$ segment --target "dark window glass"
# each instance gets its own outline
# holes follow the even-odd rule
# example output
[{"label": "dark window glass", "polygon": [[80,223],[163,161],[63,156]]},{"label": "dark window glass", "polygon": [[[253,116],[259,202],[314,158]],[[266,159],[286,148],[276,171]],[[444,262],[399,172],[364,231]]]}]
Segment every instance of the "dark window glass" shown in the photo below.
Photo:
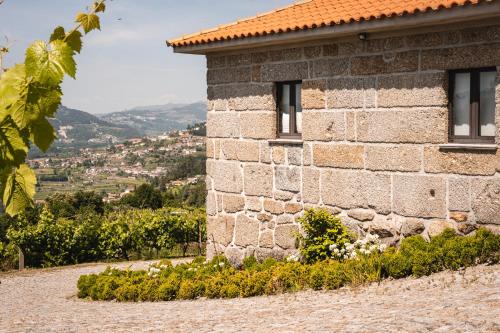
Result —
[{"label": "dark window glass", "polygon": [[301,81],[295,81],[293,82],[281,82],[276,84],[277,90],[278,127],[278,137],[300,138],[302,129],[302,119],[301,96]]},{"label": "dark window glass", "polygon": [[450,104],[451,106],[450,141],[467,143],[494,142],[496,128],[495,121],[495,96],[496,74],[495,68],[487,68],[485,69],[456,70],[450,72]]}]

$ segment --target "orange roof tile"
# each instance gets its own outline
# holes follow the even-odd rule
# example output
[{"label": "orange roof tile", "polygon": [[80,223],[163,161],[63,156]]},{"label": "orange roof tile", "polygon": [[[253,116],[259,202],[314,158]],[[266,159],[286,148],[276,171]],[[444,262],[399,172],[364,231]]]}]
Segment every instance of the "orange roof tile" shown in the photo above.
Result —
[{"label": "orange roof tile", "polygon": [[261,36],[342,24],[347,24],[353,22],[373,20],[396,16],[409,15],[421,12],[435,11],[470,4],[474,5],[483,1],[479,0],[306,0],[281,8],[241,20],[189,35],[182,36],[181,38],[169,40],[168,45],[179,47],[191,45],[204,44],[219,41]]}]

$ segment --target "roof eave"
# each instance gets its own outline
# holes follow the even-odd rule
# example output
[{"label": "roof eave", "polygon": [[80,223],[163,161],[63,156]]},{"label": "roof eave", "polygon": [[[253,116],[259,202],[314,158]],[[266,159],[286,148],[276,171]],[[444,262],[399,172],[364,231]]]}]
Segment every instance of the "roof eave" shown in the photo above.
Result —
[{"label": "roof eave", "polygon": [[397,29],[407,29],[443,25],[460,22],[472,21],[500,17],[500,1],[494,1],[490,2],[483,2],[476,5],[470,5],[431,12],[423,12],[410,15],[365,21],[348,23],[337,25],[324,27],[256,37],[251,37],[182,46],[174,46],[167,41],[167,45],[173,47],[175,53],[198,54],[204,54],[248,48],[262,47],[275,45],[296,43],[309,40],[343,37],[358,34],[364,32],[368,33],[389,31]]}]

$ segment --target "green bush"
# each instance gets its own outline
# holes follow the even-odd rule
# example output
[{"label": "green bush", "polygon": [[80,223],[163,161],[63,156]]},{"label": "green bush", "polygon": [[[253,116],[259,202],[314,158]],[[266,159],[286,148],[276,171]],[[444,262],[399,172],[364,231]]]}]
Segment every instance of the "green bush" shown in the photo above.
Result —
[{"label": "green bush", "polygon": [[379,281],[385,278],[401,278],[409,276],[417,277],[448,269],[454,270],[482,263],[495,264],[499,262],[500,236],[480,228],[473,236],[462,237],[449,230],[427,242],[420,236],[409,237],[402,241],[400,248],[391,247],[384,252],[376,251],[350,259],[339,261],[330,258],[313,264],[294,262],[278,262],[272,258],[260,263],[254,258],[246,258],[241,270],[230,266],[226,258],[219,256],[206,263],[200,257],[190,263],[172,266],[170,262],[161,262],[152,266],[147,270],[136,271],[108,269],[101,273],[81,276],[78,282],[78,297],[105,300],[115,299],[119,301],[152,301],[182,299],[195,299],[199,297],[220,298],[248,297],[293,292],[305,289],[337,289],[347,285],[357,285]]},{"label": "green bush", "polygon": [[158,210],[144,209],[135,209],[109,212],[103,215],[98,214],[91,210],[73,217],[56,217],[47,206],[28,214],[22,214],[13,220],[0,217],[0,269],[14,268],[17,261],[17,246],[24,252],[26,267],[45,267],[96,261],[106,259],[129,259],[140,255],[144,252],[156,252],[156,258],[161,253],[170,252],[176,247],[181,247],[180,254],[185,255],[189,245],[199,241],[199,232],[205,241],[206,222],[204,209],[182,208],[163,208]]},{"label": "green bush", "polygon": [[323,209],[309,209],[305,213],[298,221],[301,225],[305,235],[299,236],[300,244],[300,250],[305,262],[310,263],[327,259],[331,257],[332,253],[330,249],[331,245],[335,244],[340,247],[351,240],[348,230],[341,222],[340,218]]}]

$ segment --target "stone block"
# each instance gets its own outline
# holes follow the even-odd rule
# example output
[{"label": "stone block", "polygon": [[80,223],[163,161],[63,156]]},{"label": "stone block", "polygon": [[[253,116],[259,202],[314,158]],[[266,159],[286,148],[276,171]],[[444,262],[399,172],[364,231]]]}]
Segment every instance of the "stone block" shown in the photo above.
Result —
[{"label": "stone block", "polygon": [[301,203],[297,203],[289,202],[285,204],[285,212],[288,214],[295,214],[303,210],[303,206]]},{"label": "stone block", "polygon": [[388,73],[409,72],[414,72],[418,70],[418,59],[419,51],[405,51],[407,52],[389,53],[382,55],[359,56],[351,58],[351,75],[375,75]]},{"label": "stone block", "polygon": [[437,108],[435,109],[417,109],[377,111],[359,111],[356,115],[357,141],[366,142],[409,143],[443,143],[447,142],[448,130],[447,120],[448,110],[445,108]]},{"label": "stone block", "polygon": [[300,192],[301,180],[301,167],[293,167],[279,166],[275,168],[275,183],[276,189],[284,191],[296,192]]},{"label": "stone block", "polygon": [[274,82],[285,81],[302,80],[308,78],[308,62],[295,62],[293,63],[278,63],[266,64],[262,65],[262,82]]},{"label": "stone block", "polygon": [[207,193],[206,202],[206,209],[207,215],[213,216],[217,214],[217,208],[216,193],[212,191],[210,191]]},{"label": "stone block", "polygon": [[260,65],[252,65],[251,68],[251,81],[254,82],[261,82],[262,72],[262,66]]},{"label": "stone block", "polygon": [[442,73],[429,73],[396,75],[380,76],[378,80],[378,85],[377,89],[378,95],[377,99],[378,103],[378,107],[420,106],[446,106],[448,102],[446,90],[447,84],[447,78],[444,72]]},{"label": "stone block", "polygon": [[209,85],[207,88],[207,99],[212,104],[208,108],[209,111],[213,110],[216,111],[226,111],[227,109],[226,86],[227,85]]},{"label": "stone block", "polygon": [[393,208],[396,213],[400,215],[412,217],[442,218],[446,218],[446,181],[444,177],[436,176],[410,175],[393,175]]},{"label": "stone block", "polygon": [[364,166],[364,145],[348,144],[313,144],[313,163],[315,166],[326,167],[349,168],[350,169],[362,169]]},{"label": "stone block", "polygon": [[500,62],[500,43],[487,43],[489,44],[467,46],[463,47],[453,47],[441,49],[437,49],[421,50],[421,70],[442,70],[462,68],[467,68],[497,66]]},{"label": "stone block", "polygon": [[406,43],[409,48],[415,48],[428,47],[439,46],[443,44],[443,35],[437,32],[430,32],[432,33],[427,33],[409,36],[406,37]]},{"label": "stone block", "polygon": [[284,249],[294,249],[296,244],[296,234],[298,231],[298,227],[295,225],[278,225],[275,229],[275,241],[276,245]]},{"label": "stone block", "polygon": [[360,77],[356,78],[347,78],[343,77],[341,78],[329,79],[327,83],[327,89],[326,93],[327,99],[327,108],[331,109],[334,108],[357,108],[370,107],[374,106],[375,84],[374,78],[364,78]]},{"label": "stone block", "polygon": [[326,80],[319,79],[321,80],[303,80],[302,85],[301,105],[303,109],[325,109],[326,105],[325,103],[326,99],[325,91],[326,89]]},{"label": "stone block", "polygon": [[207,239],[211,241],[213,240],[217,243],[227,246],[232,241],[235,223],[235,219],[234,216],[230,216],[224,215],[225,216],[213,217],[208,217],[207,222]]},{"label": "stone block", "polygon": [[374,220],[366,223],[364,227],[369,233],[378,235],[380,238],[384,238],[393,237],[398,235],[399,226],[397,222],[393,219],[386,216],[377,215]]},{"label": "stone block", "polygon": [[348,216],[359,221],[369,221],[373,220],[375,216],[375,212],[372,211],[372,210],[357,208],[355,209],[349,210],[347,213]]},{"label": "stone block", "polygon": [[271,230],[266,230],[262,231],[259,237],[259,247],[268,248],[273,248],[274,246],[274,238],[273,231]]},{"label": "stone block", "polygon": [[475,224],[469,223],[459,223],[456,227],[458,231],[464,235],[468,235],[469,234],[477,229],[477,227]]},{"label": "stone block", "polygon": [[450,212],[448,217],[456,222],[466,222],[468,219],[468,214],[465,212]]},{"label": "stone block", "polygon": [[307,143],[304,143],[303,146],[303,164],[306,166],[308,166],[312,164],[312,145]]},{"label": "stone block", "polygon": [[234,67],[243,66],[251,64],[251,58],[250,54],[246,53],[242,54],[235,54],[226,56],[226,60],[228,68],[229,67]]},{"label": "stone block", "polygon": [[307,59],[312,59],[320,57],[322,53],[322,47],[320,46],[309,46],[304,48],[304,54]]},{"label": "stone block", "polygon": [[295,193],[287,191],[276,190],[275,192],[274,190],[274,198],[278,200],[282,200],[287,201],[293,199],[293,198],[295,195]]},{"label": "stone block", "polygon": [[207,67],[210,68],[218,68],[225,67],[226,65],[226,56],[220,56],[208,55],[206,56],[207,62]]},{"label": "stone block", "polygon": [[241,211],[245,208],[245,199],[243,196],[239,195],[224,194],[223,197],[223,208],[226,213],[233,213]]},{"label": "stone block", "polygon": [[269,52],[265,51],[261,52],[256,52],[251,54],[251,62],[254,64],[261,64],[269,61],[270,59],[270,57]]},{"label": "stone block", "polygon": [[401,228],[401,234],[406,237],[407,237],[420,234],[424,231],[425,227],[424,221],[420,219],[416,218],[405,218],[403,221]]},{"label": "stone block", "polygon": [[240,112],[241,136],[245,138],[262,139],[272,139],[276,137],[276,112],[265,112],[249,111],[247,112]]},{"label": "stone block", "polygon": [[240,137],[240,131],[238,113],[234,112],[207,112],[207,137]]},{"label": "stone block", "polygon": [[324,58],[312,61],[312,77],[317,78],[324,77],[324,78],[341,75],[347,75],[349,72],[349,66],[350,66],[348,58]]},{"label": "stone block", "polygon": [[302,147],[288,147],[287,150],[287,154],[288,164],[293,165],[299,165],[299,167],[302,163]]},{"label": "stone block", "polygon": [[272,196],[273,186],[273,171],[272,167],[267,165],[251,164],[246,164],[244,167],[244,187],[245,195],[254,195],[261,196],[259,195],[270,197]]},{"label": "stone block", "polygon": [[320,198],[320,170],[308,167],[304,167],[303,170],[303,181],[302,198],[304,202],[309,203],[318,203]]},{"label": "stone block", "polygon": [[336,111],[304,111],[303,114],[302,139],[305,140],[332,141],[339,141],[344,139],[345,135],[345,121],[344,112]]},{"label": "stone block", "polygon": [[365,41],[364,46],[365,46],[364,51],[368,53],[376,53],[383,52],[392,51],[406,47],[405,38],[403,37],[387,37],[389,38],[373,39],[369,39]]},{"label": "stone block", "polygon": [[461,35],[462,43],[472,43],[494,41],[500,41],[500,25],[496,25],[487,27],[476,28],[478,27],[464,29],[460,31]]},{"label": "stone block", "polygon": [[262,203],[259,197],[245,196],[246,208],[251,211],[260,212],[262,209]]},{"label": "stone block", "polygon": [[206,142],[206,154],[207,158],[215,158],[214,147],[214,140],[212,139],[207,139]]},{"label": "stone block", "polygon": [[236,267],[241,267],[241,265],[245,255],[245,251],[235,246],[230,246],[225,249],[224,254],[224,255],[228,260],[231,266]]},{"label": "stone block", "polygon": [[438,147],[430,146],[424,148],[424,168],[427,173],[452,173],[470,175],[494,175],[496,171],[496,166],[500,157],[500,149],[497,153],[491,152],[477,151],[441,151]]},{"label": "stone block", "polygon": [[382,145],[366,145],[366,168],[370,170],[399,171],[420,171],[422,163],[421,155],[421,149],[419,146],[405,145],[394,145],[390,146]]},{"label": "stone block", "polygon": [[215,190],[220,191],[234,193],[239,193],[242,191],[243,183],[242,173],[238,162],[212,161],[210,167],[207,167],[207,173],[213,178],[214,186]]},{"label": "stone block", "polygon": [[217,84],[231,83],[238,82],[249,82],[251,79],[251,66],[245,67],[224,68],[218,69],[207,69],[207,81],[208,85]]},{"label": "stone block", "polygon": [[333,57],[338,55],[339,53],[339,48],[337,44],[328,44],[322,46],[323,52],[323,56],[328,57]]},{"label": "stone block", "polygon": [[348,141],[356,141],[356,112],[354,111],[346,111],[345,114],[345,139]]},{"label": "stone block", "polygon": [[448,210],[453,211],[470,211],[471,207],[470,200],[470,191],[471,183],[469,178],[448,178]]},{"label": "stone block", "polygon": [[260,162],[263,163],[271,163],[271,147],[267,141],[262,141],[264,142],[260,142]]},{"label": "stone block", "polygon": [[221,145],[222,153],[223,158],[229,160],[250,161],[259,162],[259,142],[252,141],[238,140],[229,139],[227,140],[223,140]]},{"label": "stone block", "polygon": [[259,231],[259,221],[251,218],[243,214],[239,214],[236,219],[234,244],[238,246],[246,247],[251,245],[256,247],[258,245]]},{"label": "stone block", "polygon": [[340,207],[345,209],[358,208],[370,208],[379,213],[385,214],[391,212],[391,176],[369,172],[341,170],[321,170],[321,196],[324,204]]},{"label": "stone block", "polygon": [[231,110],[235,110],[239,111],[248,110],[275,111],[275,102],[273,92],[273,83],[267,83],[262,84],[258,83],[240,83],[238,84],[231,84],[226,87],[226,97],[228,100],[228,108]]},{"label": "stone block", "polygon": [[272,149],[272,159],[275,164],[284,164],[285,160],[285,149],[284,147],[280,145],[281,146],[273,146]]},{"label": "stone block", "polygon": [[354,41],[338,43],[338,55],[342,55],[353,56],[363,52],[364,48],[364,44],[363,41],[358,40],[354,40]]},{"label": "stone block", "polygon": [[280,201],[277,201],[273,199],[269,199],[267,198],[265,199],[264,200],[264,210],[272,214],[277,214],[275,215],[283,214],[284,212],[284,203]]},{"label": "stone block", "polygon": [[442,233],[445,229],[452,228],[450,229],[455,229],[455,225],[453,222],[444,220],[434,220],[428,225],[427,232],[429,237],[431,238],[437,236]]},{"label": "stone block", "polygon": [[490,179],[473,179],[471,184],[472,192],[472,209],[474,212],[477,223],[486,224],[493,224],[500,225],[500,177],[495,177]]}]

